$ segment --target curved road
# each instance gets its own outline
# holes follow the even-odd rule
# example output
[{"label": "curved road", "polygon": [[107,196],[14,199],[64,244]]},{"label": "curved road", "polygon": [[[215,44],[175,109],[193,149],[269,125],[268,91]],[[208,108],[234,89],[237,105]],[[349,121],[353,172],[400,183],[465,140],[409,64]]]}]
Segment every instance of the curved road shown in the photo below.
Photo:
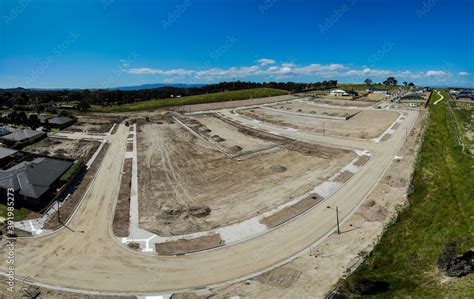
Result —
[{"label": "curved road", "polygon": [[[112,233],[111,226],[120,183],[120,175],[128,131],[122,124],[115,134],[108,137],[110,145],[96,179],[69,225],[74,231],[63,229],[52,235],[39,238],[17,241],[15,250],[16,258],[15,264],[16,275],[22,278],[26,277],[38,284],[68,290],[80,290],[94,294],[146,294],[169,293],[174,291],[192,289],[235,281],[253,276],[289,261],[315,242],[320,240],[333,231],[335,226],[334,211],[326,209],[326,205],[339,207],[341,219],[347,218],[358,206],[372,190],[393,160],[405,139],[405,128],[411,129],[419,113],[410,111],[401,125],[390,139],[377,144],[363,141],[359,145],[357,141],[298,132],[287,132],[291,137],[323,143],[336,144],[343,147],[369,149],[373,155],[371,160],[335,194],[326,200],[325,204],[311,210],[300,217],[276,229],[258,237],[238,244],[185,256],[165,257],[134,252],[118,245]],[[2,259],[1,271],[6,272],[5,259]],[[269,126],[269,124],[253,123],[252,126]],[[280,127],[275,127],[274,130],[285,131]],[[7,254],[3,248],[2,256]]]}]

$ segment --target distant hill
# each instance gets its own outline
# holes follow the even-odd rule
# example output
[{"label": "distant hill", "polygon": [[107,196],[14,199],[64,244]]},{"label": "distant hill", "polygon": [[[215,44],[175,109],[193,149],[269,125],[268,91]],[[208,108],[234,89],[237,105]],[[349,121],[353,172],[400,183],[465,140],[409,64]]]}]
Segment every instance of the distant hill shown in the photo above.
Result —
[{"label": "distant hill", "polygon": [[133,90],[152,89],[164,87],[188,88],[193,88],[205,86],[205,84],[182,84],[184,83],[174,84],[171,83],[167,84],[161,83],[158,83],[154,84],[146,84],[135,86],[125,86],[121,87],[107,88],[110,90]]},{"label": "distant hill", "polygon": [[[134,86],[123,86],[119,87],[105,88],[105,90],[134,90],[153,89],[165,87],[188,88],[197,88],[207,85],[205,84],[189,84],[179,83],[175,84],[171,83],[167,84],[163,83],[157,83],[153,84],[146,84]],[[15,88],[6,88],[4,89],[0,88],[0,91],[5,92],[11,92],[34,91],[48,91],[69,90],[83,90],[87,89],[92,90],[99,90],[95,88],[29,88],[17,87]]]}]

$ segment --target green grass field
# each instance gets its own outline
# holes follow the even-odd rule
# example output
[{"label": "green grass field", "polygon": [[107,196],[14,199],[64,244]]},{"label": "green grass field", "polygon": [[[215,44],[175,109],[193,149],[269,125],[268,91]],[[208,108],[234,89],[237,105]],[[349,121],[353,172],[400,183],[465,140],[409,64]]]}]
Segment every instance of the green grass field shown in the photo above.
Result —
[{"label": "green grass field", "polygon": [[467,132],[474,132],[474,120],[473,122],[474,108],[472,107],[452,107],[453,115],[458,131],[460,137],[463,143],[470,146],[474,145],[474,140],[469,139],[467,136]]},{"label": "green grass field", "polygon": [[[379,243],[360,268],[341,284],[348,287],[361,278],[389,283],[389,291],[373,296],[387,298],[474,298],[474,273],[464,277],[446,280],[437,270],[437,259],[445,244],[454,240],[458,245],[458,254],[474,248],[474,187],[473,180],[474,170],[473,157],[463,154],[460,146],[457,145],[449,118],[448,101],[442,101],[436,105],[432,105],[439,97],[437,93],[433,93],[430,103],[431,115],[417,163],[412,183],[413,190],[409,197],[410,206],[399,214],[397,221],[389,226]],[[443,92],[446,99],[447,94]]]},{"label": "green grass field", "polygon": [[257,89],[253,89],[233,91],[215,93],[177,98],[173,98],[152,100],[142,101],[134,103],[111,106],[98,106],[96,105],[91,108],[91,112],[121,112],[136,111],[151,110],[168,107],[177,106],[197,104],[241,100],[253,98],[258,98],[288,94],[288,91],[274,89],[261,88]]}]

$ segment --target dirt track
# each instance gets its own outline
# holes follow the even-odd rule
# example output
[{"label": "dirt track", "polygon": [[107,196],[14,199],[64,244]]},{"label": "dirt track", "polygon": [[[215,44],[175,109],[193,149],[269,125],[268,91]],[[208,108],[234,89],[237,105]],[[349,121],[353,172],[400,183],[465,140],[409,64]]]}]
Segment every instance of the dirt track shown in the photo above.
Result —
[{"label": "dirt track", "polygon": [[[64,229],[50,236],[28,240],[19,240],[16,244],[16,274],[38,282],[63,287],[114,293],[129,292],[136,293],[153,293],[174,290],[187,290],[234,280],[254,275],[277,265],[284,263],[334,229],[334,215],[324,207],[315,209],[287,224],[257,238],[231,246],[189,256],[161,257],[136,253],[120,246],[114,241],[111,230],[114,206],[117,196],[125,144],[128,131],[124,126],[120,126],[115,135],[110,136],[111,145],[104,159],[96,180],[69,226],[74,232]],[[401,126],[389,140],[376,144],[361,142],[364,148],[371,150],[373,157],[341,190],[326,200],[325,205],[339,206],[343,220],[359,205],[376,184],[397,153],[399,146],[405,141],[405,127],[411,128],[418,113],[411,111]],[[353,140],[326,137],[329,143],[351,148],[362,146]],[[310,139],[325,141],[325,136],[309,136],[299,132],[292,135],[296,138]],[[5,273],[6,265],[3,258],[1,269]]]}]

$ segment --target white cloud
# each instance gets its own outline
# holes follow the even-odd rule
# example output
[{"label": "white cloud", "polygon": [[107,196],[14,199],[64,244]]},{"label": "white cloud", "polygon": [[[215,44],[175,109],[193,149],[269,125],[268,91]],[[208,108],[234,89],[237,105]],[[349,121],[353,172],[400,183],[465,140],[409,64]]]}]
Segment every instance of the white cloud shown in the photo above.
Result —
[{"label": "white cloud", "polygon": [[[374,69],[367,67],[353,68],[349,69],[347,65],[332,63],[334,64],[317,64],[299,65],[292,63],[282,63],[278,66],[275,61],[271,59],[259,59],[258,64],[247,66],[237,66],[226,68],[179,69],[169,69],[169,70],[150,68],[134,68],[123,70],[126,72],[137,75],[158,75],[163,77],[162,80],[183,79],[179,77],[187,76],[196,81],[209,82],[237,78],[242,79],[259,78],[263,80],[285,79],[292,80],[319,80],[316,78],[327,78],[331,79],[344,78],[351,78],[354,80],[362,80],[366,78],[372,78],[378,80],[391,76],[396,77],[399,81],[406,80],[429,80],[436,80],[438,83],[440,80],[452,78],[452,73],[438,70],[418,71],[404,70]],[[467,76],[471,74],[466,72],[459,72],[458,76]]]},{"label": "white cloud", "polygon": [[430,70],[426,72],[426,76],[428,77],[441,78],[449,77],[450,75],[451,74],[443,71],[438,71]]},{"label": "white cloud", "polygon": [[275,64],[276,62],[276,61],[272,59],[263,58],[256,61],[261,65],[259,66],[264,66],[272,64]]}]

